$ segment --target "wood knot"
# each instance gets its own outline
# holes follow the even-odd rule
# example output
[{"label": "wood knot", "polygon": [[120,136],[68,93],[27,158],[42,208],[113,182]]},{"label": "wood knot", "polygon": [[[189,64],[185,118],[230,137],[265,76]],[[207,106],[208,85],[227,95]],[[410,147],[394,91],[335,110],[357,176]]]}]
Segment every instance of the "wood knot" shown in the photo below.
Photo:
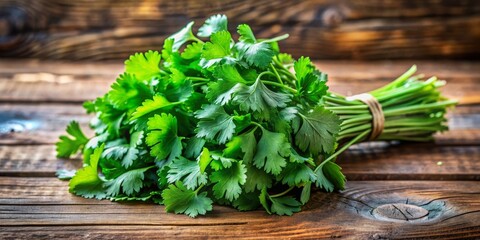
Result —
[{"label": "wood knot", "polygon": [[11,112],[2,112],[4,113],[0,113],[0,136],[4,134],[9,134],[22,132],[35,129],[39,126],[39,122],[23,117]]},{"label": "wood knot", "polygon": [[374,217],[380,220],[396,222],[402,222],[419,221],[426,220],[428,217],[429,211],[421,207],[409,204],[397,203],[395,204],[387,204],[381,205],[375,208],[372,213]]},{"label": "wood knot", "polygon": [[339,25],[343,22],[343,16],[337,7],[331,7],[324,10],[324,11],[321,16],[322,22],[324,26],[329,27],[335,27]]}]

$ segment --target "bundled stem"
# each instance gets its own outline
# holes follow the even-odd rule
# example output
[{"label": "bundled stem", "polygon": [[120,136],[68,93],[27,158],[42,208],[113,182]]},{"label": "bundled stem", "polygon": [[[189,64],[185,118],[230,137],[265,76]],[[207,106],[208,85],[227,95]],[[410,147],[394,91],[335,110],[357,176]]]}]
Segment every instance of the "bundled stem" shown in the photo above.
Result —
[{"label": "bundled stem", "polygon": [[[440,94],[439,88],[446,84],[445,82],[432,77],[424,81],[421,75],[413,76],[416,71],[416,66],[412,66],[408,71],[389,84],[368,93],[378,100],[382,107],[385,119],[383,132],[375,139],[378,140],[432,141],[434,133],[447,130],[445,114],[448,107],[454,106],[457,102],[453,100],[449,100]],[[342,144],[348,142],[349,145],[367,140],[372,131],[372,115],[368,106],[360,100],[349,100],[345,97],[335,93],[331,93],[323,98],[324,103],[326,108],[334,112],[342,119],[341,130],[338,137],[338,141]],[[364,135],[364,137],[351,141],[359,135]],[[364,134],[367,130],[370,134]]]}]

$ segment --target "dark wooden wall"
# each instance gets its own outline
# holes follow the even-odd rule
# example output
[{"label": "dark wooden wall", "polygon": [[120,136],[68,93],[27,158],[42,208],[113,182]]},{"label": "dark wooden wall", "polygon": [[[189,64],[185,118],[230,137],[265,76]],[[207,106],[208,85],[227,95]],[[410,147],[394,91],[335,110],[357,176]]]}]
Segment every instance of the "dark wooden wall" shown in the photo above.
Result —
[{"label": "dark wooden wall", "polygon": [[19,57],[50,59],[88,60],[123,59],[134,52],[160,48],[165,38],[191,20],[195,20],[198,28],[207,17],[215,13],[224,13],[229,17],[232,31],[238,23],[249,23],[260,36],[265,37],[286,33],[292,36],[282,43],[283,50],[292,53],[296,56],[305,55],[320,59],[356,59],[360,60],[385,59],[480,59],[480,1],[476,0],[305,0],[283,0],[279,1],[267,0],[176,0],[172,1],[160,0],[0,0],[0,57]]}]

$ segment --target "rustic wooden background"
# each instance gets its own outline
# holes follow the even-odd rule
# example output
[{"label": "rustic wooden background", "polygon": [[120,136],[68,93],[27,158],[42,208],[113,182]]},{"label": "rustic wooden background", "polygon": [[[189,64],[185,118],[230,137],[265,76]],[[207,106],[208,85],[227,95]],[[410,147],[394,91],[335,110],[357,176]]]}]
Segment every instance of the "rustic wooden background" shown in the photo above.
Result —
[{"label": "rustic wooden background", "polygon": [[292,36],[281,44],[283,49],[297,56],[306,55],[318,59],[460,59],[480,59],[480,2],[476,0],[307,0],[300,1],[246,0],[177,0],[173,1],[155,0],[0,0],[0,57],[19,57],[49,59],[87,60],[124,59],[133,52],[160,48],[165,38],[190,21],[195,20],[198,28],[208,16],[217,13],[224,13],[229,17],[232,29],[239,23],[249,23],[260,36],[265,37],[286,33]]},{"label": "rustic wooden background", "polygon": [[[194,219],[184,215],[167,214],[164,207],[151,203],[120,203],[81,198],[68,193],[68,183],[55,178],[54,174],[57,169],[76,169],[82,164],[80,159],[59,159],[55,157],[55,143],[69,121],[76,119],[86,129],[91,116],[86,115],[81,106],[82,101],[92,99],[104,93],[114,81],[117,74],[123,70],[123,63],[68,63],[55,61],[23,60],[0,60],[0,109],[0,239],[154,239],[159,238],[178,239],[208,238],[227,239],[235,238],[262,239],[308,238],[313,239],[480,239],[480,83],[480,63],[467,61],[416,61],[420,71],[428,76],[435,74],[450,81],[443,91],[445,95],[459,100],[460,105],[449,113],[449,131],[436,136],[436,142],[391,144],[382,142],[353,147],[339,157],[338,161],[348,179],[346,190],[338,193],[315,192],[303,211],[290,217],[268,215],[265,211],[239,212],[232,208],[215,205],[214,211],[205,216]],[[355,62],[349,61],[317,61],[317,65],[329,73],[331,90],[350,95],[385,85],[411,65],[410,61]],[[383,219],[374,213],[386,205],[392,207],[385,214],[389,218]],[[416,214],[402,207],[404,203],[422,210]]]},{"label": "rustic wooden background", "polygon": [[[148,0],[0,0],[0,239],[145,239],[160,238],[277,238],[416,239],[480,239],[480,60],[480,1],[476,0],[275,0],[178,0],[172,1]],[[123,70],[123,60],[133,53],[161,47],[165,38],[191,20],[195,20],[197,29],[208,16],[216,13],[225,13],[230,19],[232,31],[238,23],[249,23],[262,38],[289,32],[291,37],[280,44],[284,50],[297,56],[306,55],[322,60],[314,62],[329,75],[329,85],[332,90],[348,95],[364,92],[386,84],[414,64],[427,76],[436,75],[449,83],[442,91],[448,97],[460,100],[457,108],[448,114],[450,131],[436,135],[434,142],[396,144],[380,142],[354,146],[339,157],[338,161],[348,179],[346,190],[335,193],[315,192],[303,211],[290,217],[271,216],[260,210],[247,213],[216,205],[209,215],[195,219],[182,215],[166,214],[164,207],[150,203],[117,203],[81,198],[68,193],[68,182],[58,180],[54,175],[56,170],[79,168],[81,159],[58,159],[55,155],[55,143],[69,121],[76,119],[86,129],[90,118],[81,107],[82,102],[103,95]],[[404,204],[415,207],[418,211],[412,215]],[[375,215],[384,208],[384,215]]]}]

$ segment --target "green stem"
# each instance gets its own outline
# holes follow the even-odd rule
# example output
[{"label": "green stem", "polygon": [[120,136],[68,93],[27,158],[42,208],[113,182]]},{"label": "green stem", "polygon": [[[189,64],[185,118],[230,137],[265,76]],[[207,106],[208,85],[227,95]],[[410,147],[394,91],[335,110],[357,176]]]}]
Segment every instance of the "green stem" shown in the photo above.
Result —
[{"label": "green stem", "polygon": [[282,81],[280,76],[275,68],[271,62],[270,65],[275,74],[275,75],[277,78],[277,79],[279,82],[280,83],[283,85],[283,81]]},{"label": "green stem", "polygon": [[191,80],[192,82],[196,81],[209,82],[210,80],[210,79],[199,77],[192,77],[190,76],[185,78],[188,80]]},{"label": "green stem", "polygon": [[335,153],[331,155],[325,160],[316,167],[315,172],[322,168],[325,163],[335,158],[340,154],[350,147],[352,145],[359,142],[365,137],[369,134],[370,130],[367,130],[357,136],[344,145],[342,147],[340,150],[335,151]]},{"label": "green stem", "polygon": [[283,192],[273,195],[269,195],[270,198],[274,198],[282,196],[286,194],[291,191],[294,187],[295,186],[292,186]]},{"label": "green stem", "polygon": [[263,80],[262,82],[267,85],[270,85],[279,87],[289,91],[294,94],[298,93],[296,92],[298,91],[294,89],[285,85],[275,82],[272,82],[267,80]]}]

